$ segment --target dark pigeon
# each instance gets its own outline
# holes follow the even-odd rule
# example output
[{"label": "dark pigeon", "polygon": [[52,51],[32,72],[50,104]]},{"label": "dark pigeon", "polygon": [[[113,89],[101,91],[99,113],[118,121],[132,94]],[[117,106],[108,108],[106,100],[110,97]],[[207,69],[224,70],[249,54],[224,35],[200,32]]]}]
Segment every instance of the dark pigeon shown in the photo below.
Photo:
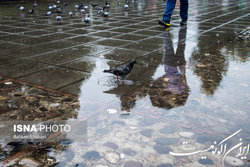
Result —
[{"label": "dark pigeon", "polygon": [[92,7],[95,8],[99,5],[97,4],[91,4]]},{"label": "dark pigeon", "polygon": [[34,9],[32,9],[27,12],[30,14],[34,14],[35,10],[34,12]]},{"label": "dark pigeon", "polygon": [[118,76],[122,78],[123,81],[127,75],[132,71],[133,67],[136,62],[134,59],[132,60],[127,64],[119,66],[113,69],[107,70],[102,71],[106,73],[111,73],[117,76],[117,80],[118,78]]}]

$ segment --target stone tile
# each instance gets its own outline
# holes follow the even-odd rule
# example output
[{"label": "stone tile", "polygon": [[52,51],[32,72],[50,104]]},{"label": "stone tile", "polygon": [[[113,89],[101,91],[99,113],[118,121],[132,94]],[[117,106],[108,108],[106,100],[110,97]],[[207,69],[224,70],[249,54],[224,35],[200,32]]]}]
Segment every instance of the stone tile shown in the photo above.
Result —
[{"label": "stone tile", "polygon": [[138,31],[131,34],[136,34],[134,35],[138,34],[141,35],[154,36],[159,35],[161,32],[146,30],[140,30],[142,31]]},{"label": "stone tile", "polygon": [[101,38],[96,37],[92,37],[88,35],[81,35],[83,36],[71,37],[73,38],[68,38],[67,41],[69,41],[75,45],[84,44],[88,43],[89,42],[93,42]]},{"label": "stone tile", "polygon": [[27,35],[38,36],[48,34],[48,33],[49,32],[40,30],[36,30],[34,31],[26,32],[23,34]]},{"label": "stone tile", "polygon": [[91,32],[89,29],[80,28],[76,28],[78,29],[68,30],[67,33],[72,33],[78,35],[83,35],[88,33]]},{"label": "stone tile", "polygon": [[135,59],[144,55],[146,52],[134,50],[119,49],[117,48],[103,55],[104,57],[108,59],[120,61],[125,62],[127,62],[132,59]]},{"label": "stone tile", "polygon": [[[77,96],[78,95],[81,93],[81,89],[80,88],[83,82],[84,81],[78,81],[78,82],[71,84],[67,86],[63,87],[59,89],[58,90],[62,92],[69,93]],[[87,76],[86,80],[88,78]]]},{"label": "stone tile", "polygon": [[[10,63],[6,64],[0,65],[1,71],[1,75],[11,78],[15,78],[32,73],[40,70],[45,69],[49,67],[49,65],[39,63],[31,61],[23,60],[18,60],[16,61],[11,61]],[[9,68],[10,67],[12,68]]]},{"label": "stone tile", "polygon": [[89,54],[86,54],[86,56],[81,56],[83,57],[81,58],[80,58],[74,61],[73,59],[71,62],[70,62],[62,64],[61,66],[68,68],[75,69],[91,73],[95,67],[95,64],[97,60],[97,58],[93,57],[87,56]]},{"label": "stone tile", "polygon": [[51,68],[46,70],[45,70],[35,73],[19,78],[18,77],[19,80],[35,84],[35,85],[39,85],[52,89],[57,89],[78,81],[85,79],[88,75],[87,73],[76,71],[64,68]]},{"label": "stone tile", "polygon": [[139,42],[138,42],[126,45],[127,46],[122,46],[122,48],[137,50],[144,51],[149,51],[147,52],[152,51],[153,51],[162,47],[164,45],[153,45],[150,43],[145,42],[141,41]]},{"label": "stone tile", "polygon": [[69,48],[64,50],[51,53],[46,54],[44,55],[33,57],[30,58],[30,60],[46,63],[52,64],[56,65],[57,64],[67,63],[65,62],[73,61],[78,58],[79,58],[89,55],[91,51],[89,49],[85,48],[81,49],[81,51],[78,49],[73,48]]},{"label": "stone tile", "polygon": [[137,30],[135,29],[121,28],[117,28],[110,30],[113,32],[125,33],[129,33]]},{"label": "stone tile", "polygon": [[115,37],[113,37],[117,39],[128,40],[135,41],[144,39],[145,38],[147,37],[143,36],[135,35],[128,34],[124,34],[126,35],[123,35]]},{"label": "stone tile", "polygon": [[14,62],[18,59],[17,58],[9,56],[10,55],[6,55],[0,54],[0,65],[7,64],[12,63],[10,62]]},{"label": "stone tile", "polygon": [[127,41],[118,40],[110,39],[106,39],[101,41],[99,41],[95,43],[99,45],[110,46],[115,47],[123,45],[128,43],[127,42]]},{"label": "stone tile", "polygon": [[102,31],[102,32],[91,33],[91,36],[104,37],[106,38],[113,37],[121,34],[117,32]]}]

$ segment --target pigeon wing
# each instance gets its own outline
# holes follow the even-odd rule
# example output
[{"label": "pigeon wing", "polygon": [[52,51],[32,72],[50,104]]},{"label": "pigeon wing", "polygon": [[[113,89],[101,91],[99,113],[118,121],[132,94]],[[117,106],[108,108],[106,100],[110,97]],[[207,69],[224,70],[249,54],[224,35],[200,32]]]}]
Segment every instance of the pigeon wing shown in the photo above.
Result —
[{"label": "pigeon wing", "polygon": [[114,74],[120,76],[124,76],[129,74],[131,70],[131,67],[127,65],[122,65],[124,66],[117,67],[113,72]]}]

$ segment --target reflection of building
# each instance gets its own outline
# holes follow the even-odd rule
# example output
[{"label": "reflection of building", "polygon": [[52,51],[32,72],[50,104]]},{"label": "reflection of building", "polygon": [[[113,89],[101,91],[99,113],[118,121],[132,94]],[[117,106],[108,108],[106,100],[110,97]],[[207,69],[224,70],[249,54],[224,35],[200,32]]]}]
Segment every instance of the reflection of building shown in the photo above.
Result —
[{"label": "reflection of building", "polygon": [[197,61],[194,67],[193,68],[195,74],[201,78],[202,84],[201,88],[204,93],[208,95],[210,95],[214,94],[220,84],[221,80],[223,79],[223,75],[225,75],[228,67],[228,62],[224,56],[219,53],[214,53],[207,56],[206,56],[203,54],[193,54],[193,58]]}]

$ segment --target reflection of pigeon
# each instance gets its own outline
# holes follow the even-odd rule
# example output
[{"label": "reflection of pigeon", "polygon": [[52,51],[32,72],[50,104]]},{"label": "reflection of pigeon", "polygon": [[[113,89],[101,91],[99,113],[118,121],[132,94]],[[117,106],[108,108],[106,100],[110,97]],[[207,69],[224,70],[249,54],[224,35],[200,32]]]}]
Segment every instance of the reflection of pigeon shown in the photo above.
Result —
[{"label": "reflection of pigeon", "polygon": [[111,73],[117,76],[117,80],[119,75],[123,80],[124,80],[127,74],[128,75],[130,73],[133,67],[133,66],[136,62],[134,59],[130,61],[129,64],[122,65],[117,67],[113,69],[107,70],[102,71],[106,73]]}]

